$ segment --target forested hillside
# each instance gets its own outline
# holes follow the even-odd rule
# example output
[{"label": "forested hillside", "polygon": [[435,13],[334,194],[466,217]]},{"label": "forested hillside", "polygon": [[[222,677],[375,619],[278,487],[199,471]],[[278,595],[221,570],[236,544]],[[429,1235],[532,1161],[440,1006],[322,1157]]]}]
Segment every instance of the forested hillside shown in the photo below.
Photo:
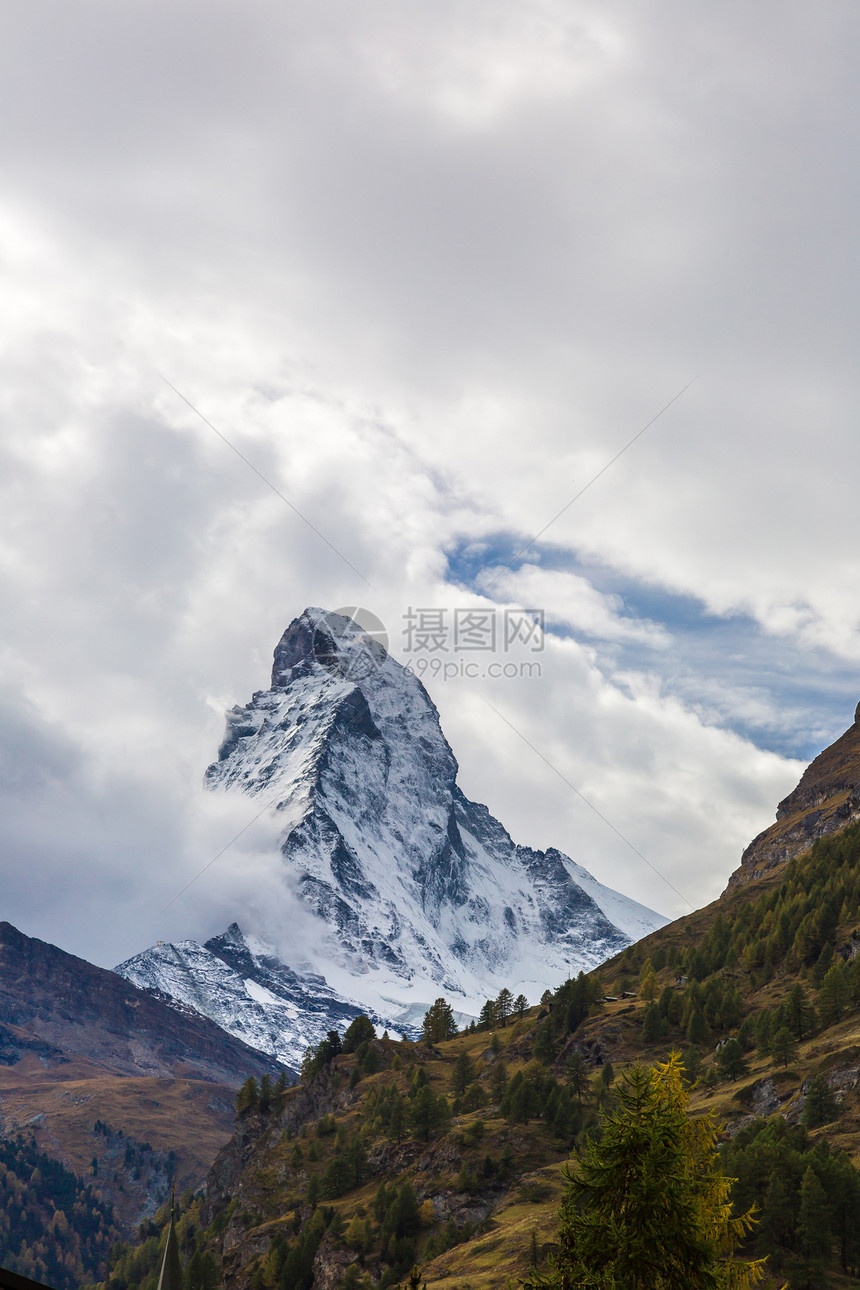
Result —
[{"label": "forested hillside", "polygon": [[61,1290],[75,1290],[82,1282],[105,1274],[111,1249],[121,1236],[110,1206],[102,1203],[95,1177],[84,1182],[42,1152],[21,1135],[14,1140],[0,1140],[0,1265]]},{"label": "forested hillside", "polygon": [[[485,1005],[480,1025],[452,1037],[453,1015],[443,999],[428,1014],[423,1043],[376,1040],[366,1019],[358,1018],[342,1041],[335,1033],[307,1055],[301,1085],[291,1089],[250,1081],[240,1094],[236,1133],[210,1175],[208,1200],[196,1211],[186,1253],[197,1258],[188,1289],[329,1290],[401,1284],[417,1263],[429,1287],[502,1287],[550,1269],[564,1184],[562,1164],[602,1134],[601,1117],[613,1109],[618,1076],[638,1062],[653,1063],[678,1050],[691,1088],[691,1113],[713,1112],[728,1127],[720,1150],[738,1213],[756,1204],[761,1219],[741,1253],[749,1258],[767,1254],[772,1283],[801,1287],[853,1284],[860,1268],[860,1096],[860,959],[855,924],[860,925],[860,826],[818,842],[805,857],[654,934],[590,975],[567,981],[530,1011],[506,991]],[[114,1268],[109,1290],[132,1290],[129,1261]]]}]

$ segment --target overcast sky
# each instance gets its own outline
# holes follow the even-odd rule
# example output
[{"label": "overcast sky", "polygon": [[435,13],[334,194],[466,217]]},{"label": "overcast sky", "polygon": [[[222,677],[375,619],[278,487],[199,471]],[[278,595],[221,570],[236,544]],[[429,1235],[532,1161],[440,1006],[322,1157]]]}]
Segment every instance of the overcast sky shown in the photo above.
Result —
[{"label": "overcast sky", "polygon": [[[404,634],[409,610],[488,610],[543,609],[547,632],[539,655],[524,645],[471,655],[480,676],[425,675],[470,797],[486,802],[521,843],[559,846],[603,881],[672,916],[712,899],[810,758],[850,724],[860,692],[857,499],[860,470],[858,328],[858,11],[855,3],[526,0],[256,0],[27,2],[3,13],[0,196],[2,740],[3,918],[107,966],[161,938],[212,934],[234,917],[250,921],[275,864],[267,837],[252,830],[179,899],[164,907],[248,819],[243,803],[213,804],[200,787],[223,731],[223,710],[266,685],[278,636],[305,605],[368,607],[386,624],[395,657],[420,659]],[[540,675],[483,677],[491,662],[540,664]],[[434,656],[458,670],[452,631]]]}]

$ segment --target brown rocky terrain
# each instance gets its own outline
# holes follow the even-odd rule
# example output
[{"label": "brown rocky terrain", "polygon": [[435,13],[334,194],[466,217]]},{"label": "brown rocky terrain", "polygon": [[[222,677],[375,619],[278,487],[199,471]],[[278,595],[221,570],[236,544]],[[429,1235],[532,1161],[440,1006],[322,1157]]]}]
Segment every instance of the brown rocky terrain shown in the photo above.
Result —
[{"label": "brown rocky terrain", "polygon": [[72,1057],[84,1058],[111,1073],[138,1076],[170,1076],[212,1081],[237,1087],[250,1075],[258,1077],[273,1070],[271,1059],[230,1036],[207,1019],[149,991],[140,990],[115,973],[93,965],[50,944],[25,935],[5,921],[0,924],[0,1062],[10,1066],[26,1053],[37,1054],[44,1068],[56,1070]]},{"label": "brown rocky terrain", "polygon": [[40,1076],[26,1060],[14,1068],[0,1067],[0,1136],[12,1138],[22,1134],[81,1178],[93,1182],[105,1201],[113,1205],[117,1222],[129,1232],[168,1198],[173,1183],[180,1190],[199,1186],[211,1162],[233,1131],[235,1090],[225,1085],[184,1079],[116,1077],[100,1073],[81,1078],[86,1064],[70,1061],[60,1077]]},{"label": "brown rocky terrain", "polygon": [[860,705],[858,703],[853,724],[839,739],[817,756],[807,768],[796,788],[778,805],[775,823],[756,837],[743,852],[740,867],[730,876],[727,891],[756,879],[809,849],[816,839],[839,830],[860,818]]},{"label": "brown rocky terrain", "polygon": [[210,1021],[148,991],[139,990],[119,976],[22,933],[6,922],[0,924],[0,1134],[7,1137],[23,1133],[78,1175],[95,1177],[105,1200],[115,1204],[118,1218],[129,1230],[163,1201],[174,1178],[179,1186],[198,1186],[232,1129],[235,1091],[249,1077],[273,1073],[271,1059],[231,1037]]}]

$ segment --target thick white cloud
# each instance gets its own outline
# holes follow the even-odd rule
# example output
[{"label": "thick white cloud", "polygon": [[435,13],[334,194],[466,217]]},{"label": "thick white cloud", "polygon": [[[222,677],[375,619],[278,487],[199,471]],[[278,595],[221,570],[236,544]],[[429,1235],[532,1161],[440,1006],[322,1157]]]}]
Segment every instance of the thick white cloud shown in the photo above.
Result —
[{"label": "thick white cloud", "polygon": [[551,620],[584,635],[605,641],[628,640],[656,648],[666,648],[671,642],[671,636],[659,625],[623,614],[623,599],[617,595],[607,595],[599,593],[586,578],[563,571],[544,569],[526,562],[515,570],[487,568],[479,579],[479,585],[497,600],[507,599],[519,605],[548,609]]},{"label": "thick white cloud", "polygon": [[[860,19],[852,6],[664,4],[446,3],[172,4],[86,0],[66,10],[35,0],[7,15],[0,57],[2,440],[0,578],[8,720],[3,741],[6,917],[107,963],[156,936],[216,930],[234,900],[270,889],[265,846],[255,832],[164,913],[163,904],[219,849],[220,821],[197,787],[221,735],[220,710],[266,684],[270,652],[285,623],[307,604],[368,604],[389,624],[396,653],[407,607],[538,601],[569,638],[548,637],[541,679],[430,682],[470,793],[485,798],[522,841],[560,845],[607,880],[672,913],[677,898],[482,701],[482,693],[695,904],[712,896],[800,769],[766,743],[766,732],[804,725],[797,747],[839,733],[857,697],[846,682],[857,659],[856,416],[858,88],[852,60]],[[698,372],[698,381],[543,535],[558,557],[550,570],[533,547],[523,568],[465,590],[448,580],[448,556],[486,544],[488,570],[499,566],[496,537],[508,534],[512,553],[542,528]],[[622,585],[694,599],[704,612],[682,652],[672,618],[628,606]],[[773,672],[746,675],[743,639],[709,645],[709,626],[744,615],[773,646]],[[802,696],[828,688],[845,687],[844,714],[816,722]],[[164,376],[288,499],[288,506],[165,384]]]}]

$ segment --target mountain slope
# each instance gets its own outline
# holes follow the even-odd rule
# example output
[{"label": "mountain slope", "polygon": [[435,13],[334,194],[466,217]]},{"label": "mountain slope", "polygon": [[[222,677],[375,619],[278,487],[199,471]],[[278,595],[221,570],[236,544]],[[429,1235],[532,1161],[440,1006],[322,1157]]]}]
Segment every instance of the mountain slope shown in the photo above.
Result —
[{"label": "mountain slope", "polygon": [[129,1230],[168,1196],[171,1182],[199,1186],[214,1155],[229,1134],[236,1090],[251,1074],[257,1078],[274,1071],[271,1059],[221,1030],[208,1019],[167,999],[139,989],[116,975],[19,931],[6,921],[0,924],[0,1134],[8,1138],[24,1132],[41,1149],[80,1175],[89,1175],[94,1157],[103,1163],[97,1182],[105,1200],[113,1203],[119,1219]]},{"label": "mountain slope", "polygon": [[817,838],[840,830],[860,817],[860,705],[858,703],[853,724],[843,735],[816,757],[807,768],[797,786],[777,807],[776,823],[756,836],[743,853],[740,866],[730,877],[728,889],[749,882],[807,850]]},{"label": "mountain slope", "polygon": [[[355,1284],[402,1285],[413,1261],[430,1287],[492,1290],[528,1277],[533,1261],[542,1267],[557,1235],[563,1161],[585,1138],[600,1103],[611,1105],[611,1081],[635,1063],[662,1061],[670,1050],[682,1051],[692,1078],[691,1110],[714,1113],[727,1124],[726,1174],[738,1179],[737,1208],[757,1204],[762,1221],[744,1256],[769,1252],[772,1287],[844,1287],[860,1256],[860,1175],[860,1038],[860,822],[821,839],[804,855],[728,892],[713,904],[656,931],[583,979],[563,984],[546,1007],[496,1031],[474,1030],[437,1045],[372,1043],[371,1053],[337,1056],[315,1078],[277,1098],[267,1111],[251,1107],[238,1117],[235,1135],[216,1161],[209,1179],[210,1217],[219,1216],[208,1237],[228,1290],[249,1290],[261,1262],[274,1275],[305,1267],[308,1290],[332,1290],[355,1264]],[[810,1275],[801,1205],[812,1171],[823,1195],[818,1262]],[[400,1235],[393,1224],[406,1189],[416,1221]],[[433,1097],[446,1096],[452,1114],[426,1118]]]},{"label": "mountain slope", "polygon": [[259,1076],[272,1070],[272,1063],[263,1054],[236,1040],[198,1013],[179,1009],[173,1001],[139,989],[110,971],[95,966],[52,945],[27,936],[5,921],[0,924],[0,1024],[5,1052],[3,1064],[13,1064],[19,1054],[35,1050],[45,1066],[64,1063],[75,1056],[114,1074],[157,1076],[182,1076],[238,1086],[250,1075]]},{"label": "mountain slope", "polygon": [[[592,967],[666,920],[598,882],[559,850],[540,851],[517,845],[486,807],[469,801],[457,785],[458,764],[440,728],[438,713],[424,687],[351,619],[309,608],[287,628],[275,651],[271,687],[230,712],[218,760],[206,773],[209,789],[244,793],[271,806],[280,827],[284,891],[294,893],[289,915],[290,967],[284,965],[285,952],[259,945],[245,963],[245,978],[277,998],[268,1002],[248,985],[226,985],[224,945],[186,943],[137,955],[116,970],[172,994],[257,1044],[268,1026],[267,1050],[296,1061],[297,1041],[278,1048],[275,1032],[309,1033],[319,1021],[298,996],[311,976],[324,977],[331,994],[332,1024],[340,1024],[357,1006],[385,1024],[408,1030],[441,992],[460,1010],[474,1013],[504,985],[533,999],[568,973]],[[211,1001],[216,977],[220,1001]],[[297,1009],[295,1018],[278,1009]]]}]

